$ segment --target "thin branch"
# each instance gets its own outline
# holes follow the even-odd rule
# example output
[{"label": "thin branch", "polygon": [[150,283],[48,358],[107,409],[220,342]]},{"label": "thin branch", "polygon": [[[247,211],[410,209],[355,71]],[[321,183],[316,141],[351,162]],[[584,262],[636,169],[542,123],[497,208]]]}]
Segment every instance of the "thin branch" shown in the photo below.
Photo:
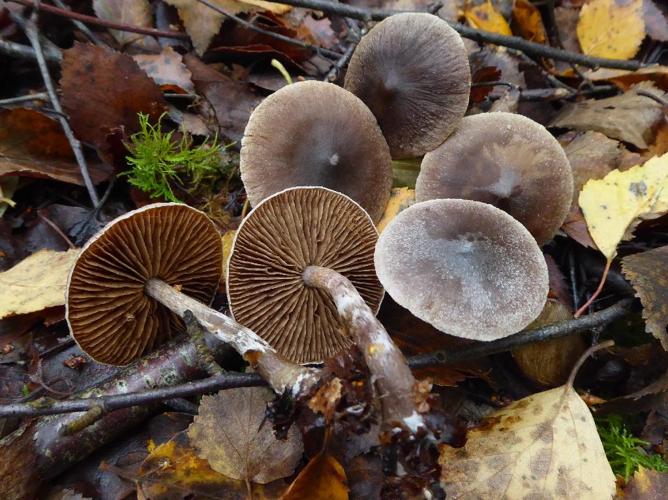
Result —
[{"label": "thin branch", "polygon": [[[79,20],[74,18],[70,18],[73,24],[93,43],[99,46],[107,46],[84,24]],[[52,1],[61,9],[69,12],[73,11],[61,0],[54,0]]]},{"label": "thin branch", "polygon": [[[31,47],[13,42],[0,39],[0,52],[12,57],[26,59],[36,60],[37,56],[33,48]],[[46,61],[51,64],[60,64],[62,60],[62,55],[60,52],[52,51],[46,51],[43,55]]]},{"label": "thin branch", "polygon": [[31,94],[4,99],[0,100],[0,106],[5,106],[28,102],[35,100],[43,101],[48,100],[48,93],[34,93],[36,94]]},{"label": "thin branch", "polygon": [[[632,60],[628,61],[588,56],[529,41],[519,37],[502,35],[476,29],[454,22],[448,21],[452,28],[465,37],[479,42],[484,42],[516,49],[537,57],[543,57],[578,64],[592,68],[604,67],[631,70],[636,70],[644,66],[641,62]],[[334,14],[365,21],[378,21],[395,14],[408,11],[401,11],[382,9],[372,9],[321,0],[267,0],[273,3],[281,3],[294,6],[318,10],[328,14]]]}]

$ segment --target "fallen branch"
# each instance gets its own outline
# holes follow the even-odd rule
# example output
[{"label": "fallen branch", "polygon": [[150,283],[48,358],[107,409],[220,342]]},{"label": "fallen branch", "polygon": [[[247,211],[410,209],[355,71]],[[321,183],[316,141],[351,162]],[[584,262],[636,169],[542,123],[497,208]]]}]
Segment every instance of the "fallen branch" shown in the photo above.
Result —
[{"label": "fallen branch", "polygon": [[[644,65],[638,61],[628,61],[588,56],[529,41],[519,37],[502,35],[476,29],[454,22],[448,21],[452,28],[464,37],[479,42],[484,42],[516,49],[533,56],[553,59],[581,65],[592,68],[604,67],[631,70],[637,70]],[[333,14],[361,20],[366,22],[373,21],[379,21],[395,14],[408,11],[401,11],[382,9],[374,9],[354,6],[341,3],[322,0],[267,0],[273,3],[281,3],[294,6],[318,10],[328,14]]]}]

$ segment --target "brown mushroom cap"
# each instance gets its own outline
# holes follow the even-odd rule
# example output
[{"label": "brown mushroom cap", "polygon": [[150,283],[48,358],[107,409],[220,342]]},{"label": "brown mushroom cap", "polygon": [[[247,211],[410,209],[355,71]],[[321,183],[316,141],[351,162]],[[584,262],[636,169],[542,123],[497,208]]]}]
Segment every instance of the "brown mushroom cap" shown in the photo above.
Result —
[{"label": "brown mushroom cap", "polygon": [[392,181],[391,160],[387,144],[372,113],[356,96],[333,84],[315,81],[307,81],[288,85],[268,97],[254,110],[245,129],[240,158],[241,176],[251,204],[255,206],[268,196],[293,186],[323,186],[346,194],[362,206],[375,221],[380,218],[388,199]]},{"label": "brown mushroom cap", "polygon": [[375,264],[379,279],[393,299],[418,317],[444,332],[455,336],[478,340],[491,340],[507,336],[524,328],[540,314],[547,297],[548,287],[548,274],[545,260],[533,237],[521,224],[504,212],[488,204],[467,200],[445,199],[418,203],[402,211],[389,224],[380,236],[375,253]]},{"label": "brown mushroom cap", "polygon": [[213,223],[201,212],[182,204],[158,203],[128,213],[114,220],[84,246],[69,276],[66,301],[66,316],[72,335],[83,351],[100,363],[122,365],[130,363],[174,335],[180,320],[164,307],[144,293],[145,284],[151,278],[157,278],[179,289],[185,294],[207,304],[212,300],[222,274],[222,240]]},{"label": "brown mushroom cap", "polygon": [[393,159],[419,156],[435,148],[445,140],[466,112],[470,92],[471,78],[467,54],[461,36],[443,20],[436,16],[424,13],[404,13],[391,16],[373,27],[357,46],[349,63],[344,86],[364,101],[376,117],[390,148]]},{"label": "brown mushroom cap", "polygon": [[319,362],[348,346],[351,342],[331,298],[324,291],[304,285],[302,274],[307,266],[314,265],[330,268],[349,279],[372,310],[377,313],[384,292],[375,274],[373,256],[378,233],[367,213],[356,203],[345,195],[325,188],[297,187],[280,192],[260,203],[241,224],[234,240],[227,275],[227,287],[231,310],[236,321],[253,330],[289,359],[298,363]]},{"label": "brown mushroom cap", "polygon": [[424,156],[416,185],[416,201],[422,201],[441,198],[454,198],[469,199],[489,203],[507,212],[527,227],[540,245],[549,241],[556,233],[568,214],[573,194],[573,179],[570,164],[560,144],[543,126],[524,116],[502,112],[495,112],[469,116],[462,119],[454,133],[438,148]]}]

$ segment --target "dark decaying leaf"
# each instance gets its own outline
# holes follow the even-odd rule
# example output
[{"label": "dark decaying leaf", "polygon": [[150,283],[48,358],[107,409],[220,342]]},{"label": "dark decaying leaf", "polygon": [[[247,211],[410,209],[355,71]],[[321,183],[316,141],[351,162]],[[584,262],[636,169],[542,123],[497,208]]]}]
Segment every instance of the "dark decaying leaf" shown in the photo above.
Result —
[{"label": "dark decaying leaf", "polygon": [[118,129],[128,135],[137,131],[139,126],[138,112],[149,114],[155,120],[167,107],[159,87],[144,73],[130,56],[121,53],[91,45],[77,43],[70,49],[64,51],[61,83],[62,95],[62,104],[77,138],[104,151],[108,149],[107,135]]},{"label": "dark decaying leaf", "polygon": [[624,275],[629,279],[642,303],[643,307],[643,317],[645,321],[647,331],[653,334],[661,343],[664,349],[668,350],[668,246],[664,246],[652,250],[628,256],[622,259],[622,267]]},{"label": "dark decaying leaf", "polygon": [[630,500],[664,500],[668,495],[668,472],[660,472],[653,470],[640,467],[635,473],[624,490],[623,498]]},{"label": "dark decaying leaf", "polygon": [[494,82],[503,81],[521,87],[525,87],[525,81],[523,76],[518,67],[518,60],[507,53],[493,48],[485,47],[469,55],[469,60],[471,68],[472,80],[472,84],[479,84],[472,87],[470,99],[472,103],[478,103],[489,97],[498,99],[508,93],[509,89],[507,86],[495,86],[479,85],[485,82]]},{"label": "dark decaying leaf", "polygon": [[[72,184],[84,185],[79,167],[74,158],[71,147],[58,122],[34,110],[17,108],[13,109],[0,110],[0,177],[7,175],[16,175],[28,177],[48,178]],[[111,169],[98,161],[91,161],[88,165],[90,174],[94,183],[102,182],[110,176]]]}]

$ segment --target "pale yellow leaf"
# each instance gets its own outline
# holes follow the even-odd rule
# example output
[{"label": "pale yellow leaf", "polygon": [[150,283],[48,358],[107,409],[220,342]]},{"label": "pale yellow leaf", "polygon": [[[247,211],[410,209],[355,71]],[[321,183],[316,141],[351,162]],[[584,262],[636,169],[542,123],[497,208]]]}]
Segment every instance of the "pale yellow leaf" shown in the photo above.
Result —
[{"label": "pale yellow leaf", "polygon": [[643,0],[593,0],[582,7],[577,27],[577,36],[584,54],[594,56],[621,59],[630,59],[636,54],[645,36],[645,24],[642,11]]},{"label": "pale yellow leaf", "polygon": [[655,218],[668,211],[668,153],[659,157],[655,157],[642,164],[625,171],[614,170],[601,179],[587,181],[579,196],[579,204],[582,209],[588,228],[593,240],[606,258],[611,259],[615,256],[618,243],[625,239],[630,239],[635,228],[641,220]]},{"label": "pale yellow leaf", "polygon": [[464,15],[466,19],[472,27],[486,31],[506,35],[513,35],[508,23],[501,13],[496,10],[490,0],[487,0],[487,2],[476,6],[471,6],[464,11]]},{"label": "pale yellow leaf", "polygon": [[468,498],[491,500],[532,498],[541,499],[583,499],[592,500],[612,498],[616,490],[615,477],[607,460],[590,411],[571,386],[562,386],[521,399],[489,416],[481,426],[469,432],[466,445],[462,448],[442,447],[439,462],[442,466],[441,482],[449,499]]},{"label": "pale yellow leaf", "polygon": [[11,316],[40,311],[49,307],[65,305],[65,290],[69,272],[79,252],[78,248],[69,250],[62,252],[51,250],[41,250],[31,255],[8,270],[0,274],[0,319]]},{"label": "pale yellow leaf", "polygon": [[236,230],[229,230],[222,236],[223,248],[223,273],[221,279],[222,282],[224,282],[226,278],[227,270],[227,266],[231,253],[232,247],[236,233]]},{"label": "pale yellow leaf", "polygon": [[383,231],[387,224],[400,212],[415,202],[415,190],[407,187],[403,187],[399,188],[392,188],[390,198],[387,204],[381,220],[378,222],[377,227],[379,233]]}]

